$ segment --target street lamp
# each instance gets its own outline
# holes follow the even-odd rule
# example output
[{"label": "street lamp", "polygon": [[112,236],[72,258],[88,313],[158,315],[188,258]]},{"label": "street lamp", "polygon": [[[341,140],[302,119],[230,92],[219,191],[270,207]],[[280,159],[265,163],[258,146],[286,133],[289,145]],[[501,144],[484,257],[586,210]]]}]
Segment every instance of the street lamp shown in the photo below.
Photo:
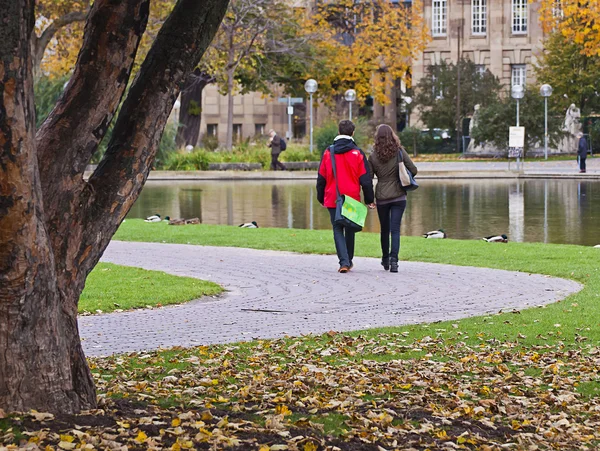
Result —
[{"label": "street lamp", "polygon": [[353,89],[349,89],[345,92],[344,96],[345,100],[349,102],[349,119],[351,122],[352,118],[352,104],[356,99],[356,91]]},{"label": "street lamp", "polygon": [[524,89],[522,85],[513,85],[511,89],[511,97],[517,100],[517,108],[516,113],[517,111],[516,120],[516,126],[519,127],[519,100],[523,98],[524,96]]},{"label": "street lamp", "polygon": [[317,91],[318,87],[317,81],[313,79],[310,79],[305,82],[304,86],[305,90],[310,96],[310,153],[314,152],[313,151],[313,94]]},{"label": "street lamp", "polygon": [[548,97],[550,97],[554,89],[548,84],[543,84],[540,89],[540,95],[544,97],[545,107],[545,120],[544,151],[545,159],[548,160],[548,109],[547,105]]}]

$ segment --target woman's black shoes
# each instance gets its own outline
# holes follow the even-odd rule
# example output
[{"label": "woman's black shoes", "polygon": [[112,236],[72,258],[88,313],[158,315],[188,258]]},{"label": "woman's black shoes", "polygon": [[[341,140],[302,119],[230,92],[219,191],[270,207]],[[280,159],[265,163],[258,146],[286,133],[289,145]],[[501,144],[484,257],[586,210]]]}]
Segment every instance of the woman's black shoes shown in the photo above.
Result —
[{"label": "woman's black shoes", "polygon": [[382,258],[381,265],[383,266],[384,270],[388,271],[390,268],[389,258]]},{"label": "woman's black shoes", "polygon": [[398,271],[398,260],[393,258],[391,259],[390,260],[390,272],[397,273]]}]

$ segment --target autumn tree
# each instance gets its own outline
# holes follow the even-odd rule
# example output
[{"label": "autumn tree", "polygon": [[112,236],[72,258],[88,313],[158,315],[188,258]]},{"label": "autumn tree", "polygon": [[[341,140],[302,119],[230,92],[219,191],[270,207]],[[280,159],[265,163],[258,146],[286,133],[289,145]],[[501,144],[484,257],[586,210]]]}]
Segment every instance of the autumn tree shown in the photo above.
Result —
[{"label": "autumn tree", "polygon": [[227,7],[227,0],[179,0],[157,35],[123,103],[104,157],[87,181],[83,179],[83,173],[103,137],[125,91],[149,13],[149,0],[95,0],[87,17],[83,42],[72,77],[55,108],[36,134],[32,79],[33,57],[30,46],[35,20],[35,0],[0,0],[0,180],[0,408],[9,411],[35,409],[45,411],[75,412],[97,406],[94,385],[81,345],[77,324],[77,304],[87,276],[96,264],[119,225],[137,198],[148,176],[161,134],[184,79],[198,63],[217,30]]},{"label": "autumn tree", "polygon": [[308,39],[300,31],[299,11],[290,8],[289,4],[281,0],[231,0],[228,11],[214,40],[210,50],[210,57],[206,59],[207,68],[206,72],[214,76],[222,94],[228,96],[226,149],[231,149],[233,142],[233,96],[237,93],[243,93],[251,90],[270,91],[269,83],[273,74],[279,71],[278,67],[269,67],[269,72],[260,71],[260,64],[270,60],[274,55],[293,54],[299,56]]},{"label": "autumn tree", "polygon": [[473,113],[475,104],[486,106],[497,100],[501,87],[499,80],[490,71],[480,72],[477,67],[472,61],[461,59],[459,64],[442,62],[438,65],[428,66],[426,75],[416,85],[415,105],[420,111],[421,119],[430,129],[439,128],[452,130],[456,129],[456,118],[458,87],[458,65],[460,66],[461,79],[460,86],[460,104],[459,115],[461,124],[463,119]]},{"label": "autumn tree", "polygon": [[[36,20],[35,31],[32,35],[31,41],[33,57],[34,78],[37,82],[44,73],[54,76],[62,77],[70,74],[74,68],[82,41],[84,24],[91,5],[92,0],[36,0]],[[151,2],[147,26],[137,53],[137,66],[141,63],[162,24],[175,4],[175,0],[155,0]]]},{"label": "autumn tree", "polygon": [[541,0],[540,8],[539,12],[540,16],[540,22],[545,33],[550,33],[557,30],[566,40],[580,46],[581,53],[588,56],[600,55],[600,2],[597,0]]},{"label": "autumn tree", "polygon": [[583,44],[577,44],[559,32],[553,32],[544,43],[544,50],[538,58],[535,67],[536,78],[541,83],[549,83],[553,88],[553,94],[550,98],[550,106],[564,114],[570,104],[574,103],[580,108],[582,115],[587,115],[600,107],[600,55],[585,55]]},{"label": "autumn tree", "polygon": [[319,37],[315,41],[327,64],[313,68],[310,75],[319,80],[318,96],[331,106],[349,88],[356,89],[358,100],[363,100],[371,94],[378,103],[385,104],[389,102],[387,94],[397,80],[402,79],[410,86],[408,74],[412,62],[424,48],[429,38],[424,22],[422,0],[416,0],[410,5],[401,2],[397,3],[387,0],[376,0],[369,2],[356,2],[352,0],[344,0],[336,2],[318,2],[306,28]]}]

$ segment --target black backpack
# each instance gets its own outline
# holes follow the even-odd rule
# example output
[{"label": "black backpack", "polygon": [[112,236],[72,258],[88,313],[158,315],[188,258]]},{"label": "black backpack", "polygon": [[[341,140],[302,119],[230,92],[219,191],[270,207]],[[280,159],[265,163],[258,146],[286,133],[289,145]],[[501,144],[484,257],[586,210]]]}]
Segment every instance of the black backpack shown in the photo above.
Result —
[{"label": "black backpack", "polygon": [[280,151],[285,151],[287,147],[287,144],[284,138],[281,137],[280,140]]}]

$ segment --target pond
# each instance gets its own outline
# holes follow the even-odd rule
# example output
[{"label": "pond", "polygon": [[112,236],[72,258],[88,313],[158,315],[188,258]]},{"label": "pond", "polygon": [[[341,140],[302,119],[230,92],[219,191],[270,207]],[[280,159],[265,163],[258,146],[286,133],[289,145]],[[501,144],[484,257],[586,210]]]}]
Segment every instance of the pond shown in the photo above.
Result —
[{"label": "pond", "polygon": [[[507,234],[510,241],[594,245],[600,244],[600,182],[550,179],[512,180],[453,179],[449,180],[421,180],[419,190],[409,194],[408,206],[402,222],[402,235],[419,235],[439,228],[444,229],[450,238],[463,239],[478,239],[486,235]],[[260,227],[315,229],[330,229],[329,214],[316,200],[315,181],[257,181],[148,182],[129,214],[128,218],[144,218],[155,213],[174,218],[200,218],[201,223],[235,225],[255,220]],[[379,232],[379,225],[376,213],[372,211],[367,218],[366,231]]]}]

